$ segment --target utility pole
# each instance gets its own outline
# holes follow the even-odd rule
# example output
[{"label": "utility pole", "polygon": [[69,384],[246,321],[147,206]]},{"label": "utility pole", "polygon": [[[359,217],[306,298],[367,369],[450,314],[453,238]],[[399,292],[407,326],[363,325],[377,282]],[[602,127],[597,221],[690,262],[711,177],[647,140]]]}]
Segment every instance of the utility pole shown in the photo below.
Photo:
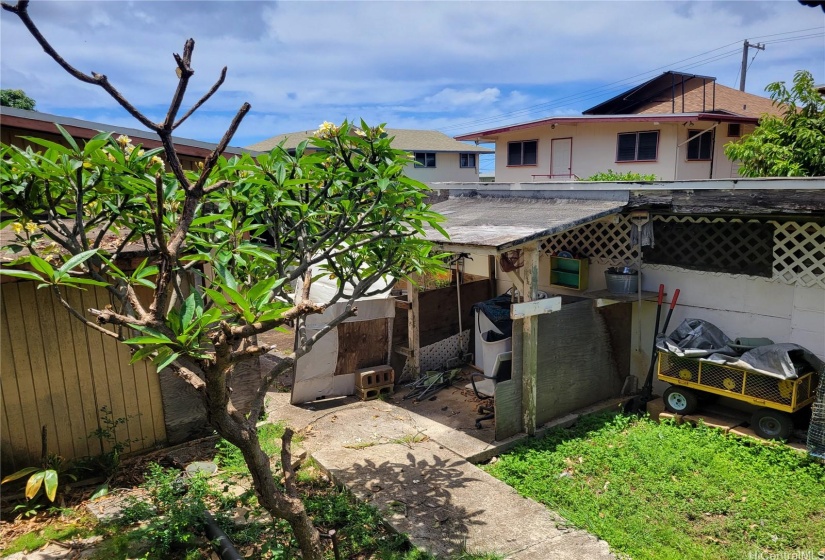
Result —
[{"label": "utility pole", "polygon": [[739,90],[741,91],[745,91],[746,75],[748,65],[747,62],[747,56],[750,48],[754,48],[758,50],[765,50],[765,45],[760,43],[755,44],[751,44],[745,39],[743,47],[743,54],[742,56],[740,85]]}]

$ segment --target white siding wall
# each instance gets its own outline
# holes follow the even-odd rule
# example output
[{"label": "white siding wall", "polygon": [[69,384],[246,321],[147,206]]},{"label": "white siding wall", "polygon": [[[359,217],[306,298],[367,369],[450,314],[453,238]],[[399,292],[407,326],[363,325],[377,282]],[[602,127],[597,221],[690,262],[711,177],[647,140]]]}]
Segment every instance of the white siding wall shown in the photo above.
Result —
[{"label": "white siding wall", "polygon": [[460,168],[460,161],[458,153],[440,152],[436,154],[436,168],[426,168],[412,164],[408,165],[404,173],[411,178],[424,182],[478,182],[478,164],[480,154],[476,154],[476,166],[473,168]]},{"label": "white siding wall", "polygon": [[[582,179],[609,169],[622,173],[631,172],[656,175],[659,180],[674,180],[677,162],[676,145],[688,139],[688,128],[699,130],[711,127],[713,123],[703,122],[687,127],[680,123],[661,123],[656,126],[652,123],[579,123],[567,125],[558,125],[553,130],[549,126],[503,134],[497,139],[495,156],[496,182],[528,182],[533,180],[532,175],[546,175],[550,173],[551,157],[551,139],[572,137],[572,172]],[[617,135],[622,132],[653,131],[660,131],[658,158],[656,162],[616,162]],[[538,140],[537,166],[507,166],[507,146],[509,141]],[[722,124],[716,128],[717,134],[714,151],[713,178],[723,178],[736,177],[737,166],[725,158],[723,145],[732,139],[727,137],[727,124]],[[687,144],[679,147],[678,160],[678,180],[710,179],[710,163],[706,161],[687,162]],[[535,181],[547,181],[548,177],[536,177]],[[752,129],[743,126],[743,134]]]},{"label": "white siding wall", "polygon": [[[670,302],[676,288],[682,290],[668,329],[669,333],[686,318],[697,318],[710,321],[733,339],[740,337],[767,337],[777,342],[790,342],[802,345],[825,360],[825,291],[820,288],[789,285],[756,277],[706,273],[680,269],[642,267],[642,286],[645,291],[657,292],[660,283],[666,284],[666,302]],[[641,378],[645,376],[649,364],[657,303],[644,301],[640,313],[638,303],[633,304],[631,371]],[[543,256],[540,262],[540,276],[539,289],[549,293],[577,295],[577,291],[549,286],[549,257]],[[605,289],[604,271],[606,266],[590,263],[589,290]],[[487,256],[473,255],[473,260],[466,260],[465,268],[468,273],[486,275]],[[498,294],[505,293],[512,285],[506,274],[498,271]],[[663,305],[662,318],[663,323],[667,308]]]}]

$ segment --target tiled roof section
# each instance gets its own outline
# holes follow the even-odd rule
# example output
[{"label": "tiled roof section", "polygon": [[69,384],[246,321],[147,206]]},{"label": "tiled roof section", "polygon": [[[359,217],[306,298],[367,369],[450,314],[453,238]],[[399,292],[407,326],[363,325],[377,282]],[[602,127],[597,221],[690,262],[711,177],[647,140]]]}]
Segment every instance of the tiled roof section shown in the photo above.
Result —
[{"label": "tiled roof section", "polygon": [[[715,104],[715,109],[729,111],[736,114],[758,118],[764,114],[781,115],[782,111],[781,107],[774,106],[770,99],[738,90],[716,83],[714,101],[714,83],[709,83],[704,86],[699,82],[687,82],[693,87],[685,92],[683,109],[681,90],[677,88],[675,103],[675,112],[711,111]],[[639,114],[671,112],[674,106],[671,100],[671,92],[669,88],[661,94],[658,98],[640,107],[632,112]]]},{"label": "tiled roof section", "polygon": [[[386,133],[394,139],[392,143],[393,148],[410,151],[449,152],[476,153],[494,153],[494,150],[458,141],[440,132],[432,130],[398,129],[386,129]],[[278,145],[282,140],[287,139],[284,145],[285,149],[293,149],[302,141],[312,137],[315,131],[300,131],[278,135],[249,146],[250,150],[268,151]]]}]

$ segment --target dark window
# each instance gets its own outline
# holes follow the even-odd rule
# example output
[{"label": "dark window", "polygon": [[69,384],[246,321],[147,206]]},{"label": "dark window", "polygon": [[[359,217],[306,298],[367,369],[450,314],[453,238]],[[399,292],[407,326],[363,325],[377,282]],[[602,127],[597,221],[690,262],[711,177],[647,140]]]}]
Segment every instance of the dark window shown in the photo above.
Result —
[{"label": "dark window", "polygon": [[476,158],[474,153],[461,153],[460,156],[460,168],[476,168]]},{"label": "dark window", "polygon": [[532,141],[508,142],[508,155],[507,166],[532,165],[537,165],[537,140],[530,140]]},{"label": "dark window", "polygon": [[417,152],[413,155],[415,155],[416,165],[425,167],[430,168],[436,168],[436,154],[432,152]]},{"label": "dark window", "polygon": [[741,137],[741,123],[732,123],[728,124],[727,135],[729,137]]},{"label": "dark window", "polygon": [[646,247],[642,250],[645,263],[675,266],[686,269],[765,277],[770,278],[773,273],[773,263],[774,225],[768,222],[754,221],[716,221],[711,223],[677,222],[667,222],[656,219],[653,223],[655,248]]},{"label": "dark window", "polygon": [[647,132],[623,133],[618,134],[616,161],[652,161],[657,159],[657,152],[659,135],[659,131],[649,131]]},{"label": "dark window", "polygon": [[688,130],[688,136],[691,140],[688,141],[687,155],[687,160],[710,160],[713,146],[713,131],[705,132],[694,130]]}]

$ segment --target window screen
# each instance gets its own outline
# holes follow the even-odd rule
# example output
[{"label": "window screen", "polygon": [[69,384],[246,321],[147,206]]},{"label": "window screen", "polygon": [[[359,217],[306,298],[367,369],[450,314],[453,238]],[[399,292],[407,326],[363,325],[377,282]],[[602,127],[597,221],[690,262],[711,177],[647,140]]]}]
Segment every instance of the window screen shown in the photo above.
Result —
[{"label": "window screen", "polygon": [[741,137],[741,123],[732,123],[728,124],[727,135],[729,137]]},{"label": "window screen", "polygon": [[464,153],[460,155],[460,168],[474,168],[476,165],[475,154],[471,153]]},{"label": "window screen", "polygon": [[417,164],[424,167],[436,167],[436,160],[435,153],[426,152],[415,152],[415,159]]},{"label": "window screen", "polygon": [[636,133],[631,134],[619,134],[618,137],[617,161],[632,161],[636,159]]},{"label": "window screen", "polygon": [[622,133],[618,134],[616,161],[648,161],[657,159],[657,154],[659,131],[648,131],[650,132],[626,133]]},{"label": "window screen", "polygon": [[515,166],[522,165],[537,165],[537,141],[533,140],[532,141],[512,142],[508,142],[508,156],[507,165]]},{"label": "window screen", "polygon": [[711,159],[713,142],[713,131],[703,133],[697,130],[689,130],[688,137],[693,139],[688,142],[687,157],[688,160],[707,160]]}]

